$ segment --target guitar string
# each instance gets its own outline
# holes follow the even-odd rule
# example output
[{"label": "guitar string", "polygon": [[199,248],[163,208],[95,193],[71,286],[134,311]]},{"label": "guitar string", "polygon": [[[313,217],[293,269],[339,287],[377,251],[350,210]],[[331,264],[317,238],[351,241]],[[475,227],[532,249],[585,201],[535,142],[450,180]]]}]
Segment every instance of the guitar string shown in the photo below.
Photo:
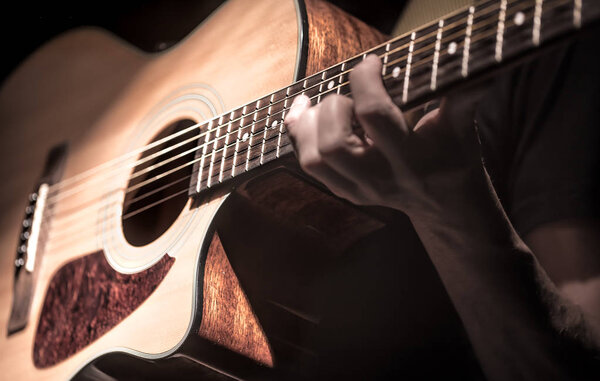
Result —
[{"label": "guitar string", "polygon": [[[166,199],[159,200],[152,204],[143,208],[145,210],[155,206],[165,201],[178,195],[188,191],[188,186],[186,188],[176,192],[175,194],[166,197]],[[124,219],[130,218],[144,210],[137,210],[133,211],[122,217]],[[337,86],[338,87],[348,87],[348,81]],[[312,97],[311,99],[317,98],[320,95],[322,96],[323,94],[319,94]],[[119,204],[122,202],[118,202],[112,203],[112,205]],[[384,79],[388,79],[390,78],[389,74],[386,78],[385,76]],[[328,91],[333,91],[338,90],[335,88]],[[92,228],[97,228],[97,225],[93,225]],[[104,205],[101,207],[106,207],[111,205]],[[289,109],[282,110],[282,112],[289,110]],[[413,89],[414,91],[419,89]],[[346,94],[350,95],[351,93]],[[114,214],[111,215],[114,216]],[[53,226],[54,229],[54,223]],[[99,221],[102,222],[104,221]]]},{"label": "guitar string", "polygon": [[[239,132],[257,125],[262,121],[267,120],[267,117],[239,127],[235,131],[229,132],[224,135],[221,135],[208,142],[216,146],[216,142],[222,139],[225,139],[232,134],[238,133],[238,135],[242,135]],[[334,76],[326,80],[316,84],[310,88],[306,89],[302,92],[308,92],[309,89],[318,87],[353,70],[351,69]],[[235,142],[223,146],[217,149],[213,149],[205,158],[207,158],[214,153],[218,153],[226,149],[233,148],[236,144]],[[428,56],[427,59],[423,59],[411,66],[413,70],[419,67],[424,66],[432,61],[432,56]],[[495,34],[495,31],[490,31],[486,34],[480,34],[476,37],[472,38],[471,43],[476,43],[477,41],[482,40]],[[393,64],[401,62],[405,60],[405,56],[401,56],[400,58],[394,61],[388,62],[386,66],[393,66]],[[249,135],[253,137],[260,137],[260,135],[264,133],[264,127]],[[455,55],[443,53],[439,56],[442,58]],[[444,43],[454,39],[455,35],[452,35],[450,39],[440,40]],[[226,124],[218,126],[214,131],[215,133],[221,128],[226,126]],[[282,114],[287,109],[283,109],[272,115]],[[431,43],[431,44],[419,50],[424,51],[429,46],[435,45],[435,43]],[[326,91],[316,95],[317,96],[322,96],[331,91]],[[209,163],[203,167],[202,170],[208,169],[211,163]],[[508,28],[516,24],[508,22],[506,22]],[[194,150],[193,149],[180,154],[182,156]],[[460,42],[456,47],[460,48],[464,42]],[[473,50],[471,55],[475,55],[478,51]],[[513,14],[508,14],[510,16],[520,11],[518,8]],[[418,51],[413,52],[413,57],[417,55]],[[254,159],[259,156],[255,155],[251,157]],[[275,136],[268,138],[273,140]],[[253,146],[257,147],[260,143]],[[225,157],[228,158],[232,156],[232,155]],[[531,10],[533,13],[533,6]],[[250,149],[253,147],[251,144]],[[389,76],[385,78],[384,79],[389,78]],[[490,25],[491,23],[486,24]]]},{"label": "guitar string", "polygon": [[[273,117],[283,112],[283,110],[270,115],[266,118],[260,119],[246,125],[240,127],[234,131],[208,141],[192,149],[173,157],[167,159],[161,163],[157,163],[150,167],[134,173],[130,177],[132,179],[170,162],[195,150],[202,149],[209,146],[222,138],[224,139],[238,130],[242,130],[256,124]],[[129,164],[124,168],[130,168],[144,162],[146,162],[165,153],[164,150],[146,157],[135,163]],[[166,152],[175,149],[191,141],[196,140],[205,134],[201,134],[185,140],[167,148]],[[242,117],[232,120],[225,124],[219,126],[212,130],[207,132],[212,132],[236,121],[242,119],[247,115],[243,115]],[[75,190],[71,189],[70,191],[60,193],[59,200],[73,194]],[[346,74],[352,70],[349,70],[327,79],[327,82]],[[326,82],[322,81],[302,91],[308,91],[313,88],[320,86]],[[385,54],[389,55],[406,47],[405,45]],[[414,68],[432,61],[429,59],[419,64],[413,65]],[[48,200],[49,204],[58,201],[53,197]],[[424,51],[433,44],[428,45],[430,46],[421,47],[418,51]],[[450,30],[454,28],[455,23],[444,29]],[[482,27],[493,24],[489,22],[480,26]],[[393,63],[402,61],[402,59],[387,64],[388,66]],[[184,130],[176,135],[180,135],[188,131]],[[442,40],[445,43],[451,39],[447,38]],[[425,36],[420,41],[426,40],[429,37]],[[278,101],[270,106],[283,102],[284,101]],[[94,179],[97,181],[102,179],[98,177]],[[458,33],[451,36],[453,39]],[[294,96],[302,92],[299,92],[291,96]],[[89,185],[87,182],[81,185]],[[164,142],[162,140],[154,143]],[[116,169],[123,170],[123,167]],[[259,109],[254,112],[260,111]],[[233,146],[233,144],[228,146]],[[417,52],[412,53],[416,54]]]},{"label": "guitar string", "polygon": [[[129,200],[128,205],[129,205],[142,199],[150,195],[142,195],[137,197],[133,200]],[[260,136],[261,132],[263,131],[259,131],[258,133],[253,136]],[[165,186],[164,186],[160,188],[165,188],[173,184],[172,183]],[[157,189],[159,190],[154,190],[150,193],[155,193],[161,189]],[[320,95],[322,96],[323,94],[319,94],[313,97],[313,98],[317,97]],[[174,183],[182,181],[181,178],[180,180],[176,180]],[[285,109],[280,112],[284,112],[288,110],[289,109]],[[254,156],[253,159],[254,160],[259,156]],[[343,84],[342,85],[342,86],[348,84],[347,83],[347,82]],[[127,214],[131,214],[135,212],[136,211],[129,213]],[[190,176],[185,177],[189,179]],[[388,77],[383,79],[386,79],[390,76],[386,76]],[[189,166],[192,163],[188,163]],[[412,89],[414,90],[412,91],[416,90],[418,89]],[[334,90],[336,89],[332,89],[332,91]],[[118,191],[121,189],[117,190]]]},{"label": "guitar string", "polygon": [[[219,119],[219,117],[214,117],[211,121],[198,123],[174,134],[152,143],[146,146],[128,153],[118,158],[117,158],[74,176],[52,185],[50,188],[50,193],[54,193],[75,182],[82,177],[87,177],[107,167],[119,164],[118,162],[128,159],[135,154],[139,154],[158,145],[162,144],[169,140],[198,128],[215,120]],[[315,77],[323,73],[326,69],[291,85],[289,87]],[[436,33],[430,33],[415,40],[415,43],[424,41]],[[391,44],[404,37],[403,36],[399,36],[387,42]],[[226,123],[232,123],[242,119],[246,115],[240,117]],[[480,14],[490,9],[488,8],[479,9]],[[268,106],[256,110],[255,112],[262,111],[268,108]],[[379,47],[375,47],[366,52],[365,54],[378,48]],[[194,138],[201,138],[206,132]],[[269,105],[272,106],[275,104],[283,102],[283,100]],[[286,87],[275,92],[276,93],[286,89]],[[132,167],[140,163],[131,163]],[[221,115],[221,117],[231,113],[229,112]],[[145,158],[142,160],[150,160],[149,158]],[[516,2],[523,1],[521,0],[516,0]],[[393,51],[397,51],[401,49],[396,49]],[[355,58],[361,55],[354,57]],[[253,102],[248,103],[252,104]]]}]

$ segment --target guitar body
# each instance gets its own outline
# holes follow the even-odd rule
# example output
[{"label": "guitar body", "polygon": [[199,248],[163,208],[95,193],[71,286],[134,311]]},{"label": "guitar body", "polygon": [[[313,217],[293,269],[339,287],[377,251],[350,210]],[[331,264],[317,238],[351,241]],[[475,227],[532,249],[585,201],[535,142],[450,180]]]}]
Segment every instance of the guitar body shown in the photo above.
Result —
[{"label": "guitar body", "polygon": [[[125,158],[108,177],[100,173],[89,176],[85,190],[68,193],[53,205],[51,223],[46,226],[43,249],[39,251],[27,324],[21,329],[0,335],[0,367],[4,379],[110,379],[105,370],[120,363],[120,372],[143,372],[146,367],[159,379],[165,370],[215,377],[247,377],[278,368],[276,344],[272,344],[229,263],[218,235],[219,216],[229,196],[226,192],[214,193],[196,203],[187,198],[174,215],[169,211],[160,233],[146,231],[144,227],[131,226],[130,238],[124,234],[123,201],[138,154]],[[332,52],[322,48],[326,38],[336,39],[336,30],[314,30],[320,19],[338,11],[313,1],[307,3],[306,14],[293,0],[228,1],[178,45],[161,54],[146,54],[97,29],[78,29],[54,39],[34,54],[5,82],[0,94],[0,154],[4,163],[1,175],[8,180],[1,187],[0,250],[0,327],[8,327],[14,298],[15,253],[27,198],[42,171],[46,155],[55,144],[69,143],[62,179],[68,179],[151,143],[165,128],[180,121],[201,122],[291,83],[307,67],[314,71],[373,45],[379,35],[369,31],[358,44]],[[297,25],[302,18],[311,23],[311,45],[306,40],[306,25]],[[358,33],[363,26],[353,21],[344,31]],[[233,199],[251,199],[257,188],[249,188],[244,197],[234,194]],[[249,255],[261,249],[247,247]],[[221,218],[225,231],[228,218]]]}]

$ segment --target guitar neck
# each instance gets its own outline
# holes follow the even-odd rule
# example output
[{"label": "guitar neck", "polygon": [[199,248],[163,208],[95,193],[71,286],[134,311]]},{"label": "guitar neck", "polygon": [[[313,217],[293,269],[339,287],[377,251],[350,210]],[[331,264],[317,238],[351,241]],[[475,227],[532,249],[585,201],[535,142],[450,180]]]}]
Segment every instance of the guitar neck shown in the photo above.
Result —
[{"label": "guitar neck", "polygon": [[396,38],[246,105],[205,123],[201,128],[205,132],[199,142],[189,194],[193,196],[210,188],[223,184],[292,152],[293,148],[282,122],[295,96],[302,94],[309,96],[315,105],[329,94],[351,95],[349,84],[349,73],[369,54],[376,54],[382,59],[382,80],[393,100],[405,110],[415,107],[461,84],[490,74],[514,61],[530,56],[594,23],[600,18],[600,3],[596,0],[486,0],[464,8],[411,32]]}]

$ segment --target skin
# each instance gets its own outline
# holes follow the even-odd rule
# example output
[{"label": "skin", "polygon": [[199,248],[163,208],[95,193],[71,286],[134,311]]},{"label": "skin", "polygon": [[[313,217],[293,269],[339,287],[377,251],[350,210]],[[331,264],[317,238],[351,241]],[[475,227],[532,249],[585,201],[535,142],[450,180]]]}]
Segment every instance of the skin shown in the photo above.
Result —
[{"label": "skin", "polygon": [[[337,195],[359,205],[379,205],[401,210],[409,216],[444,284],[462,320],[486,376],[490,379],[586,379],[599,375],[598,337],[593,329],[600,326],[600,266],[597,259],[600,231],[593,223],[575,221],[538,227],[523,241],[515,231],[498,200],[482,161],[478,136],[472,119],[480,91],[472,90],[443,99],[440,108],[425,115],[411,131],[402,113],[386,92],[381,79],[381,61],[375,56],[369,56],[350,73],[352,99],[338,95],[330,95],[314,108],[306,96],[296,98],[285,121],[303,170],[323,183]],[[571,262],[569,277],[558,267],[551,271],[555,283],[550,280],[540,263],[550,266],[553,260]],[[566,255],[558,250],[574,247],[577,253]]]}]

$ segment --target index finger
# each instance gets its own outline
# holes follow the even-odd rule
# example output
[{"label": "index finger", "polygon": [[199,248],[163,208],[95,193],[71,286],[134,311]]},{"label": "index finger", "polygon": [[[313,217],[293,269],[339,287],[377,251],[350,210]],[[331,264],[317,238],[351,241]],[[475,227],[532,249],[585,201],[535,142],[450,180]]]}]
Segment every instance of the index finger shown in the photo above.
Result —
[{"label": "index finger", "polygon": [[397,160],[399,153],[399,145],[410,132],[401,111],[393,102],[383,84],[381,73],[382,63],[376,55],[368,55],[363,62],[356,66],[350,74],[350,85],[354,101],[356,118],[375,144],[389,160]]}]

